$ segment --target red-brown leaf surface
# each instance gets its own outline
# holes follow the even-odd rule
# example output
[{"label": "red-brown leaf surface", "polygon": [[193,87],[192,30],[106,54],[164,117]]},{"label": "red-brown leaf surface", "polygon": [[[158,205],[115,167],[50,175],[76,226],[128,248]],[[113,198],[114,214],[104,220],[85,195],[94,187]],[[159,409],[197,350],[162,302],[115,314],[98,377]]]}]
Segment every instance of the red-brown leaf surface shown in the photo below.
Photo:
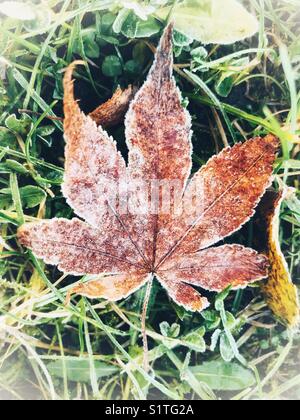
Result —
[{"label": "red-brown leaf surface", "polygon": [[[83,221],[76,219],[70,220],[56,219],[23,225],[19,231],[19,241],[47,263],[57,265],[63,272],[78,275],[88,274],[94,276],[94,280],[74,287],[73,292],[92,298],[104,298],[115,301],[126,297],[151,280],[155,276],[175,302],[192,311],[200,311],[208,306],[208,302],[194,287],[198,287],[212,291],[221,291],[230,284],[237,289],[267,276],[267,258],[239,245],[212,246],[239,229],[253,215],[256,206],[272,180],[272,170],[278,144],[274,137],[256,138],[223,151],[193,176],[188,185],[192,165],[191,118],[181,104],[181,95],[172,76],[172,27],[168,26],[159,46],[153,66],[145,83],[132,102],[126,118],[126,134],[129,156],[127,165],[118,151],[115,141],[89,117],[82,113],[74,97],[72,75],[74,65],[67,70],[64,83],[65,93],[64,103],[66,152],[65,173],[63,192],[69,204]],[[161,183],[171,186],[167,208],[163,207],[165,196],[163,188],[156,188],[153,197],[153,186]]]}]

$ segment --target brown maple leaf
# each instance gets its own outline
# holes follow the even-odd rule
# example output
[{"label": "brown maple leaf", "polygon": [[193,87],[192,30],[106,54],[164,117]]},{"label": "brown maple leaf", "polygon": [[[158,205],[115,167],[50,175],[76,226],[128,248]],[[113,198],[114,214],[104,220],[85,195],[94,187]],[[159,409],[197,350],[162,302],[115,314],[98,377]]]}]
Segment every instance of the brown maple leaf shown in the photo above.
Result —
[{"label": "brown maple leaf", "polygon": [[[20,242],[49,264],[57,265],[61,271],[75,275],[94,274],[95,280],[75,286],[72,292],[92,298],[104,298],[115,301],[125,298],[142,286],[148,284],[143,316],[144,321],[152,282],[154,275],[176,303],[191,311],[200,311],[208,307],[209,303],[192,285],[211,291],[220,291],[230,285],[237,289],[267,276],[267,257],[240,245],[212,246],[239,229],[254,214],[254,210],[265,190],[272,182],[272,169],[278,145],[277,139],[270,135],[264,138],[256,138],[224,150],[212,159],[189,180],[192,166],[191,121],[190,115],[181,105],[182,99],[172,74],[173,63],[172,50],[172,25],[165,30],[157,51],[155,61],[146,81],[132,102],[126,118],[126,135],[129,154],[127,166],[113,139],[89,117],[83,114],[74,98],[72,76],[72,66],[66,73],[64,82],[65,96],[64,100],[66,152],[65,172],[63,193],[69,204],[83,221],[79,220],[52,219],[22,226],[18,233]],[[169,190],[168,208],[162,208],[162,203],[165,199],[164,185],[172,186]],[[157,193],[153,201],[153,188]],[[177,194],[169,194],[174,188]],[[116,199],[116,189],[120,192]],[[123,195],[126,189],[126,201]]]}]

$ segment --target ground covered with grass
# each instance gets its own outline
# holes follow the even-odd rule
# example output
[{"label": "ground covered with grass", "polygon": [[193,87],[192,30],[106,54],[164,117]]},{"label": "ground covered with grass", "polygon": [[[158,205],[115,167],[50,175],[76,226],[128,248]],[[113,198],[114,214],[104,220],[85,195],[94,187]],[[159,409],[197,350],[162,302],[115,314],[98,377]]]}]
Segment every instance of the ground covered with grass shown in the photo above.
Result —
[{"label": "ground covered with grass", "polygon": [[[85,63],[76,70],[76,96],[81,99],[81,106],[87,113],[111,97],[117,86],[142,85],[153,59],[153,53],[165,24],[151,17],[146,23],[131,10],[122,21],[122,2],[98,0],[35,0],[38,19],[27,21],[0,15],[0,323],[0,397],[14,399],[198,399],[300,399],[300,335],[279,323],[268,308],[259,285],[237,292],[231,291],[211,296],[212,307],[201,314],[192,314],[172,303],[157,282],[151,296],[147,326],[152,370],[148,373],[142,369],[143,349],[140,326],[140,317],[145,291],[140,291],[118,304],[75,297],[69,307],[64,305],[66,293],[75,279],[61,274],[55,267],[46,266],[18,244],[15,234],[19,225],[38,218],[73,217],[61,193],[64,156],[64,143],[62,127],[62,78],[67,64],[79,59]],[[186,105],[193,116],[194,170],[198,168],[222,148],[251,137],[272,132],[280,137],[282,148],[275,170],[275,188],[284,184],[296,188],[296,195],[282,208],[280,240],[295,284],[300,284],[300,240],[299,163],[300,11],[299,0],[250,0],[243,3],[259,18],[259,32],[247,40],[228,45],[204,44],[174,33],[175,75]],[[255,248],[255,225],[251,222],[233,237],[234,241]],[[125,155],[124,122],[109,130]],[[165,1],[150,1],[158,10]]]}]

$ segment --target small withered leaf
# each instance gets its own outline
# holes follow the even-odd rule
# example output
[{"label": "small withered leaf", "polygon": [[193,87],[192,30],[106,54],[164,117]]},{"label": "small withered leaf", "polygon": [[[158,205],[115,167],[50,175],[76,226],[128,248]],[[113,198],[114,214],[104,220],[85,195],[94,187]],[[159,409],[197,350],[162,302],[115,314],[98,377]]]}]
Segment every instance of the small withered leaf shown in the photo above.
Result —
[{"label": "small withered leaf", "polygon": [[279,192],[272,190],[268,190],[264,196],[259,206],[255,223],[256,231],[256,239],[258,247],[267,255],[270,263],[270,267],[268,279],[262,286],[268,305],[281,322],[292,328],[298,324],[300,319],[300,308],[297,289],[292,280],[286,260],[280,246],[279,235],[280,212],[283,202],[291,193],[290,188],[286,188]]},{"label": "small withered leaf", "polygon": [[[266,277],[268,268],[267,258],[250,249],[237,245],[212,246],[237,230],[248,221],[263,194],[272,181],[272,172],[279,141],[274,137],[256,138],[223,151],[212,159],[189,180],[192,166],[191,117],[182,106],[182,99],[173,77],[172,35],[173,27],[169,25],[163,35],[151,70],[145,83],[132,101],[125,120],[127,144],[129,149],[128,166],[118,151],[114,140],[88,116],[82,113],[74,97],[72,75],[74,64],[68,68],[64,81],[64,96],[66,155],[63,193],[69,204],[83,221],[76,219],[70,220],[56,219],[23,225],[19,231],[19,241],[48,263],[56,265],[64,272],[79,275],[92,275],[94,280],[75,286],[72,292],[92,298],[104,298],[115,301],[126,297],[145,284],[151,285],[154,275],[174,301],[188,310],[201,311],[210,304],[193,286],[212,291],[220,291],[230,285],[236,288],[245,287],[250,283]],[[169,209],[161,208],[165,198],[164,188],[165,183],[169,186]],[[158,186],[153,205],[153,183]],[[116,199],[117,188],[120,193]],[[175,195],[170,190],[177,190]]]}]

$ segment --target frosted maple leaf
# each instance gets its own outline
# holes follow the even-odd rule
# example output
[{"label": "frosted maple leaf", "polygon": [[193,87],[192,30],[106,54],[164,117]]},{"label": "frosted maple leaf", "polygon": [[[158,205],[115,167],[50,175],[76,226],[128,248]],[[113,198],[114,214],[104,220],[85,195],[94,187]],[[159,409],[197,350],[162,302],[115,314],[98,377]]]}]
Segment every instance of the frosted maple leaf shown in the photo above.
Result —
[{"label": "frosted maple leaf", "polygon": [[[208,307],[208,301],[195,287],[218,292],[230,285],[236,289],[267,277],[268,263],[266,257],[240,245],[215,245],[239,229],[254,214],[254,210],[263,194],[272,181],[272,170],[278,144],[277,139],[270,135],[264,138],[255,138],[222,151],[191,177],[192,160],[191,125],[190,115],[182,106],[182,98],[172,75],[173,64],[172,47],[172,25],[165,30],[157,51],[154,63],[146,81],[131,103],[126,119],[126,136],[129,153],[127,164],[119,152],[113,139],[89,117],[82,113],[75,99],[72,77],[72,66],[67,70],[64,81],[65,95],[64,99],[66,154],[63,194],[79,218],[46,220],[24,225],[19,229],[18,236],[21,244],[31,249],[35,255],[49,264],[56,265],[62,272],[77,275],[93,275],[93,280],[75,286],[71,292],[91,298],[104,298],[114,302],[125,298],[146,284],[151,287],[153,277],[157,279],[176,303],[191,311],[200,311]],[[185,203],[196,185],[198,189],[197,201],[201,205],[186,209],[179,214],[173,212],[119,212],[120,202],[116,205],[113,199],[114,185],[121,184],[125,187],[133,185],[141,179],[148,187],[155,180],[178,181],[177,195]],[[138,192],[133,189],[131,193],[132,201],[142,205]],[[173,209],[179,203],[171,200]]]}]

